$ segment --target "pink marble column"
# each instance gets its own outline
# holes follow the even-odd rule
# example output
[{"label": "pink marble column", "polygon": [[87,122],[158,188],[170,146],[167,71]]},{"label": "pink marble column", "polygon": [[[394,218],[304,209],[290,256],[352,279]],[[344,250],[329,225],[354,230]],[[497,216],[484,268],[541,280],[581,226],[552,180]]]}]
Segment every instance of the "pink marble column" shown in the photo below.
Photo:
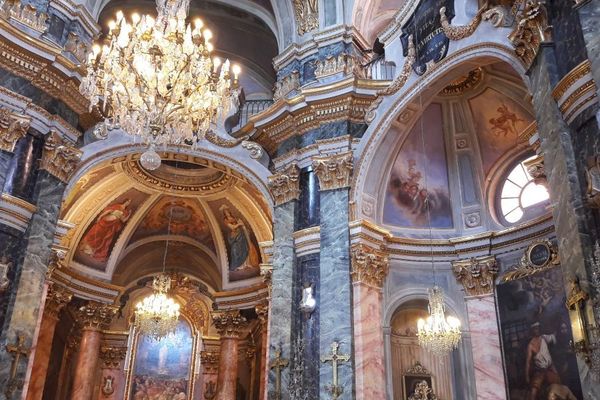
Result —
[{"label": "pink marble column", "polygon": [[268,344],[268,317],[269,309],[268,304],[260,304],[255,307],[261,326],[261,343],[260,347],[261,351],[260,355],[259,378],[259,400],[266,400],[266,390],[268,382],[267,358]]},{"label": "pink marble column", "polygon": [[355,375],[356,399],[384,400],[386,395],[385,385],[384,355],[382,286],[388,270],[388,262],[386,257],[377,251],[363,245],[352,247],[353,306],[354,341]]},{"label": "pink marble column", "polygon": [[51,352],[52,344],[57,323],[59,319],[59,314],[62,309],[72,299],[72,293],[63,287],[53,284],[49,284],[48,291],[40,324],[33,361],[31,367],[30,377],[26,395],[26,400],[38,400],[42,399]]},{"label": "pink marble column", "polygon": [[82,324],[82,334],[79,352],[77,357],[76,368],[71,396],[71,400],[92,400],[96,374],[102,337],[101,329],[107,328],[116,312],[118,308],[95,302],[88,302],[87,304],[79,308],[77,314],[77,323]]},{"label": "pink marble column", "polygon": [[242,330],[247,327],[247,322],[245,318],[241,316],[238,310],[212,312],[213,322],[217,329],[221,337],[220,349],[219,366],[217,381],[217,391],[216,400],[232,400],[236,398],[238,367],[238,340],[242,334]]}]

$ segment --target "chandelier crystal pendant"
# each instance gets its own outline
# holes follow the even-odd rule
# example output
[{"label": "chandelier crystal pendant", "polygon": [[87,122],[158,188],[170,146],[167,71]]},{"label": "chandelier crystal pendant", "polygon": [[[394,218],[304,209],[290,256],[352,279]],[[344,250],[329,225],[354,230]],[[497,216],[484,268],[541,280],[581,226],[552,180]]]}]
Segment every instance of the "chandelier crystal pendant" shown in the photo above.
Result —
[{"label": "chandelier crystal pendant", "polygon": [[419,345],[438,356],[442,356],[446,355],[457,347],[461,339],[460,321],[456,318],[452,316],[445,317],[445,312],[444,297],[442,289],[438,286],[428,289],[429,306],[428,304],[429,316],[427,319],[418,319],[418,330],[417,334]]},{"label": "chandelier crystal pendant", "polygon": [[178,322],[180,313],[179,311],[180,305],[174,300],[166,295],[171,288],[171,278],[164,273],[153,278],[153,287],[154,293],[146,297],[135,305],[135,325],[139,332],[157,341],[175,332]]},{"label": "chandelier crystal pendant", "polygon": [[117,12],[116,20],[109,23],[109,33],[103,46],[95,45],[88,59],[87,72],[80,85],[80,92],[90,100],[90,111],[97,108],[105,118],[94,131],[97,136],[106,137],[107,131],[119,128],[144,142],[149,147],[140,160],[144,167],[151,170],[160,167],[160,156],[155,152],[158,145],[185,144],[195,147],[208,131],[230,114],[231,109],[239,105],[238,79],[241,67],[211,56],[213,50],[211,30],[203,29],[203,21],[197,18],[192,25],[186,23],[190,0],[157,0],[157,17],[133,13],[129,22],[121,11]]}]

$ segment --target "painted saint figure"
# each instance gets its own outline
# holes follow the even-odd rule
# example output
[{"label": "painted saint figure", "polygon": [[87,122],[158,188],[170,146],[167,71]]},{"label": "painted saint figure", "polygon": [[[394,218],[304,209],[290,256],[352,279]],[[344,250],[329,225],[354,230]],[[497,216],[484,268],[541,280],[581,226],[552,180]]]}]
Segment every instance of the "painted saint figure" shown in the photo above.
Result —
[{"label": "painted saint figure", "polygon": [[121,232],[132,213],[129,207],[131,200],[126,198],[122,203],[117,203],[107,206],[99,215],[94,223],[82,239],[82,252],[98,261],[106,261],[109,257],[111,248],[119,234]]},{"label": "painted saint figure", "polygon": [[244,223],[240,218],[236,218],[228,207],[224,205],[220,209],[223,214],[223,221],[228,231],[227,240],[229,255],[229,270],[233,271],[259,267],[260,259],[258,252],[251,240],[250,235]]},{"label": "painted saint figure", "polygon": [[556,344],[556,337],[554,334],[546,335],[540,333],[540,323],[537,322],[531,325],[531,331],[532,337],[527,347],[527,352],[525,378],[526,382],[529,386],[529,400],[536,400],[538,394],[544,387],[544,385],[560,385],[561,381],[560,377],[554,365],[552,357],[549,349],[549,345]]}]

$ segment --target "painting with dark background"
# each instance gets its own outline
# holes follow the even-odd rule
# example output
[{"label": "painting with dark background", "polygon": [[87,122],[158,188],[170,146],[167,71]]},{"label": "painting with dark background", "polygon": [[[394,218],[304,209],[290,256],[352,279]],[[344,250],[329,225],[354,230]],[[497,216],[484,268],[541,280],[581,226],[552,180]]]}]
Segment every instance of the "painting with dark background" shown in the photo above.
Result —
[{"label": "painting with dark background", "polygon": [[[498,305],[506,375],[508,382],[509,400],[529,400],[529,395],[534,387],[538,389],[536,399],[543,400],[555,397],[549,397],[552,392],[570,393],[578,399],[583,399],[579,378],[576,359],[570,344],[572,336],[568,311],[565,305],[566,298],[562,274],[559,267],[553,267],[528,276],[497,285]],[[532,357],[530,363],[530,370],[527,372],[527,359],[529,351],[546,347],[550,353],[538,362]],[[544,369],[536,366],[544,363],[548,367]],[[542,349],[540,355],[546,354]],[[563,396],[556,398],[567,398]]]}]

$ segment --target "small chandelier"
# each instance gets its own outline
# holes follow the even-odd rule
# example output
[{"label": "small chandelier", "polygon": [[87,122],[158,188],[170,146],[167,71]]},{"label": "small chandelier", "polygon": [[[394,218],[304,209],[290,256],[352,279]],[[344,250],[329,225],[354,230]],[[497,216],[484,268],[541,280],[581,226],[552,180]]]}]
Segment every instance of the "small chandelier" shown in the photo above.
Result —
[{"label": "small chandelier", "polygon": [[456,348],[460,341],[461,337],[460,322],[457,318],[450,316],[446,317],[443,292],[440,287],[436,286],[428,290],[429,303],[428,307],[430,316],[426,319],[418,319],[418,331],[417,335],[420,346],[424,348],[438,356],[444,356]]},{"label": "small chandelier", "polygon": [[109,33],[103,46],[95,45],[87,63],[87,76],[83,78],[80,87],[81,93],[90,100],[90,110],[99,109],[99,103],[103,101],[101,112],[105,119],[94,131],[97,137],[106,137],[108,130],[120,128],[138,138],[149,147],[140,160],[145,169],[153,170],[160,166],[161,160],[155,149],[157,145],[180,144],[196,145],[213,126],[223,120],[238,103],[238,79],[240,67],[210,56],[213,50],[211,30],[203,29],[203,21],[197,18],[192,25],[186,23],[190,0],[157,0],[157,18],[147,15],[132,14],[129,23],[121,10],[117,13],[116,20],[109,23]]},{"label": "small chandelier", "polygon": [[162,274],[154,277],[153,286],[154,293],[146,297],[135,305],[135,325],[139,332],[157,341],[173,333],[177,326],[180,313],[179,311],[180,305],[167,295],[171,285],[171,279],[167,274]]}]

